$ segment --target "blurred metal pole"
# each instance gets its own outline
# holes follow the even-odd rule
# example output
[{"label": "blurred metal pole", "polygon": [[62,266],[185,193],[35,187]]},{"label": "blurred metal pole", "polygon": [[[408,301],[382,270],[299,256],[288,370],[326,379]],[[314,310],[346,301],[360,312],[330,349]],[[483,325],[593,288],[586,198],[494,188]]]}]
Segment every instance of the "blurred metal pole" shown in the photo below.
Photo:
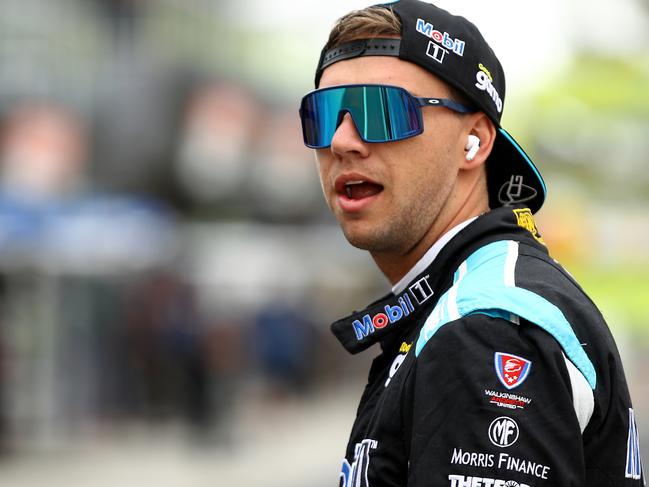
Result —
[{"label": "blurred metal pole", "polygon": [[35,332],[33,336],[34,342],[39,349],[39,356],[35,357],[36,363],[34,390],[35,408],[35,421],[38,426],[34,432],[35,447],[44,449],[55,447],[60,440],[60,433],[58,429],[60,414],[58,410],[60,386],[57,382],[57,363],[58,339],[60,335],[59,288],[59,280],[57,276],[44,274],[36,277],[34,285],[34,297],[37,301],[36,306],[36,316],[33,325]]},{"label": "blurred metal pole", "polygon": [[8,375],[7,399],[10,442],[20,448],[25,447],[40,449],[49,449],[60,443],[61,433],[58,421],[60,414],[59,407],[59,384],[57,384],[57,354],[58,348],[57,332],[59,325],[59,278],[53,275],[30,273],[29,275],[12,273],[7,276],[7,307],[6,326],[8,347],[13,358]]}]

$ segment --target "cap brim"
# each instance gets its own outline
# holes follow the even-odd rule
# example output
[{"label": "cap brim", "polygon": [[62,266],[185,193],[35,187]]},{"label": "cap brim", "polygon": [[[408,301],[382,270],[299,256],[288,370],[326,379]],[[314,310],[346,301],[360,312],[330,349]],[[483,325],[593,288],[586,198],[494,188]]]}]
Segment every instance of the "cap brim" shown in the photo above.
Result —
[{"label": "cap brim", "polygon": [[502,128],[498,128],[495,142],[491,153],[487,161],[487,179],[490,208],[523,204],[527,205],[533,213],[537,212],[542,206],[546,196],[546,186],[539,172],[529,157],[511,135]]}]

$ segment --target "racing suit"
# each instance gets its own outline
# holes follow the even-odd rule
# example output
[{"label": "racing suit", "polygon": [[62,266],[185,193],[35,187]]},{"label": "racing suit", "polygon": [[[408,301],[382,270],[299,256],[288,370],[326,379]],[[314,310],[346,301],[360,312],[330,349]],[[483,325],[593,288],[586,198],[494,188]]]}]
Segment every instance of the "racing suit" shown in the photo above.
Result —
[{"label": "racing suit", "polygon": [[498,208],[480,216],[454,236],[425,270],[409,282],[403,293],[392,293],[332,325],[332,331],[350,353],[357,353],[379,342],[382,353],[373,361],[351,433],[340,476],[342,487],[443,487],[640,486],[644,484],[636,423],[622,365],[612,336],[600,312],[570,275],[549,255],[528,208],[519,206]]}]

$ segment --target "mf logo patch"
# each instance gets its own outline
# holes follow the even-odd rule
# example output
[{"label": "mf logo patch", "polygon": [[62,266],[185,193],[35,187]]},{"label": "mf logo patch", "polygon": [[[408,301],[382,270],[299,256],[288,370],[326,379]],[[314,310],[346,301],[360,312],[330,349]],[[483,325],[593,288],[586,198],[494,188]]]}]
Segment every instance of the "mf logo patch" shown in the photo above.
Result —
[{"label": "mf logo patch", "polygon": [[515,215],[517,219],[517,224],[523,228],[529,231],[536,240],[542,244],[546,245],[544,241],[541,237],[536,226],[535,221],[531,212],[528,208],[522,208],[520,209],[514,209],[512,210]]},{"label": "mf logo patch", "polygon": [[341,487],[369,487],[367,474],[370,461],[370,451],[376,449],[378,445],[377,440],[365,439],[355,445],[354,459],[351,464],[344,458],[340,475]]},{"label": "mf logo patch", "polygon": [[512,389],[521,385],[526,379],[529,373],[532,362],[522,357],[500,352],[496,352],[494,355],[495,370],[498,378],[503,385],[508,389]]},{"label": "mf logo patch", "polygon": [[502,417],[496,418],[490,425],[488,431],[489,438],[493,445],[504,448],[511,446],[518,440],[519,434],[519,429],[517,423],[512,419],[503,415]]},{"label": "mf logo patch", "polygon": [[641,461],[639,437],[635,420],[634,410],[630,408],[629,411],[629,429],[627,443],[627,453],[625,473],[625,478],[630,478],[636,480],[640,480],[642,477],[642,465]]}]

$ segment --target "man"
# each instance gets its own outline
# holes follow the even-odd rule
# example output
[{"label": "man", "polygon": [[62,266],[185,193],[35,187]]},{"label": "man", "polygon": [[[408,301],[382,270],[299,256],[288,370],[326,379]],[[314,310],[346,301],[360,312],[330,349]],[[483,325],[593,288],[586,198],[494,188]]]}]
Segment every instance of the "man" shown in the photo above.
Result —
[{"label": "man", "polygon": [[332,325],[333,333],[352,354],[379,343],[382,353],[374,360],[351,433],[341,473],[342,486],[441,486],[462,487],[569,486],[640,486],[643,480],[634,414],[618,352],[601,314],[572,278],[550,257],[531,215],[543,205],[546,191],[541,175],[512,137],[499,126],[505,95],[504,73],[497,58],[474,25],[432,5],[414,0],[404,0],[351,13],[339,20],[323,50],[316,73],[316,91],[305,96],[300,109],[306,146],[315,148],[324,196],[350,244],[367,250],[393,286],[392,293]]}]

